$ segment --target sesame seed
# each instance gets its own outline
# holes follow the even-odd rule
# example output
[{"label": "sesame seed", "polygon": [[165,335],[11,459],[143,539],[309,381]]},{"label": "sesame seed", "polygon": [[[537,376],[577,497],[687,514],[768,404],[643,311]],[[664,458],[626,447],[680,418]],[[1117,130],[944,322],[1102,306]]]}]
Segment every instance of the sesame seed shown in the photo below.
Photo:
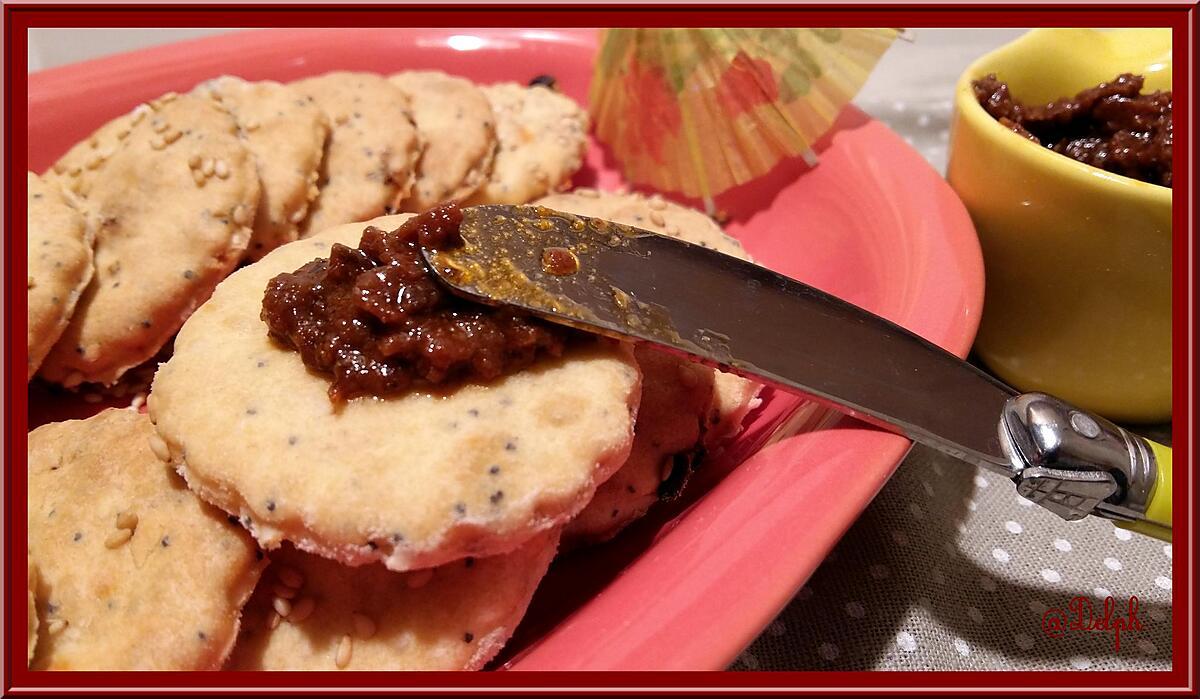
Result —
[{"label": "sesame seed", "polygon": [[304,576],[298,571],[293,568],[287,567],[280,567],[276,573],[279,580],[285,585],[292,588],[298,589],[302,587],[304,583]]},{"label": "sesame seed", "polygon": [[652,211],[649,216],[652,223],[659,226],[665,226],[665,219],[661,214],[656,211]]},{"label": "sesame seed", "polygon": [[177,130],[166,133],[163,138],[166,144],[172,144],[179,140],[183,136],[183,132],[178,130]]},{"label": "sesame seed", "polygon": [[315,602],[313,598],[309,597],[305,597],[297,599],[293,602],[291,612],[288,617],[288,622],[294,624],[298,624],[309,618],[315,607]]},{"label": "sesame seed", "polygon": [[289,217],[289,222],[296,224],[300,223],[305,217],[307,213],[307,207],[301,207],[292,213]]},{"label": "sesame seed", "polygon": [[[245,225],[250,219],[248,208],[240,204],[233,209],[231,216],[235,223],[241,225]],[[225,177],[229,176],[227,169]],[[223,164],[225,161],[219,161]]]},{"label": "sesame seed", "polygon": [[351,636],[347,634],[343,636],[338,646],[335,657],[335,664],[340,669],[346,668],[349,664],[352,656],[353,646]]},{"label": "sesame seed", "polygon": [[213,158],[203,158],[200,167],[202,173],[207,177],[213,175],[215,170],[215,163]]},{"label": "sesame seed", "polygon": [[662,210],[666,208],[666,203],[660,196],[654,196],[649,199],[648,204],[649,207],[654,210]]},{"label": "sesame seed", "polygon": [[109,549],[115,549],[125,544],[133,536],[133,530],[121,528],[114,532],[107,537],[104,542],[105,547]]},{"label": "sesame seed", "polygon": [[255,131],[260,127],[260,123],[256,120],[250,120],[245,125],[247,131]]},{"label": "sesame seed", "polygon": [[206,179],[201,171],[197,169],[192,169],[192,176],[195,183],[200,186],[204,186]]},{"label": "sesame seed", "polygon": [[198,154],[194,154],[189,158],[188,163],[189,167],[193,169],[200,167],[202,159]]},{"label": "sesame seed", "polygon": [[267,624],[269,629],[273,630],[277,628],[282,618],[279,614],[272,610],[269,615]]},{"label": "sesame seed", "polygon": [[291,603],[286,599],[279,597],[275,597],[273,600],[272,605],[275,611],[282,617],[287,617],[291,610]]},{"label": "sesame seed", "polygon": [[159,460],[166,462],[170,460],[170,452],[168,446],[162,438],[157,434],[152,434],[148,440],[150,449]]},{"label": "sesame seed", "polygon": [[214,166],[214,172],[219,179],[228,179],[230,172],[227,162],[223,160],[217,160]]},{"label": "sesame seed", "polygon": [[133,530],[137,527],[139,519],[137,514],[131,511],[120,512],[116,517],[116,527],[120,529],[126,529]]},{"label": "sesame seed", "polygon": [[152,123],[152,128],[155,133],[163,133],[169,128],[169,124],[165,121],[160,119],[155,119]]},{"label": "sesame seed", "polygon": [[48,632],[53,635],[57,634],[64,630],[68,624],[68,621],[63,619],[54,619],[48,622],[47,628]]},{"label": "sesame seed", "polygon": [[161,138],[156,138],[152,140],[151,139],[150,144],[151,148],[155,150],[161,150],[165,148],[167,144],[165,140]]},{"label": "sesame seed", "polygon": [[355,612],[352,616],[355,636],[361,639],[370,639],[376,632],[376,624],[371,618],[363,614]]},{"label": "sesame seed", "polygon": [[82,173],[82,168],[79,166],[72,166],[70,169],[68,174],[72,176],[77,176]]}]

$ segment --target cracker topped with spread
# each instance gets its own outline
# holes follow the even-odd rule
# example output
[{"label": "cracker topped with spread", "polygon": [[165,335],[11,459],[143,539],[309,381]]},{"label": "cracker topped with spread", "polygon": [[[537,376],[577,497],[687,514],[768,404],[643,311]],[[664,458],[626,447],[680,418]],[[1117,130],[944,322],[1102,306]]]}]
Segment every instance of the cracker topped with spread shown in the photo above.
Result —
[{"label": "cracker topped with spread", "polygon": [[640,389],[640,373],[628,347],[600,339],[567,347],[559,357],[543,357],[520,371],[480,383],[445,384],[382,398],[368,396],[332,404],[328,376],[308,370],[300,354],[272,339],[262,318],[264,291],[272,278],[329,255],[332,245],[357,246],[367,226],[392,231],[408,218],[395,216],[339,227],[283,247],[230,277],[189,321],[176,338],[174,356],[157,373],[148,406],[173,463],[200,496],[237,516],[265,548],[275,548],[288,539],[304,550],[354,565],[381,560],[394,571],[427,567],[462,558],[503,553],[573,517],[628,455]]}]

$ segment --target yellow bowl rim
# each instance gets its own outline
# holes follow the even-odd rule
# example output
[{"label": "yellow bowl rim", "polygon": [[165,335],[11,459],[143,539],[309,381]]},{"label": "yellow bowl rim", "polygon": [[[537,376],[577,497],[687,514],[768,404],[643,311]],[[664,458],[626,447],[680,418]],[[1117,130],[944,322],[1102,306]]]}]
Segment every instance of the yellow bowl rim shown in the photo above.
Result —
[{"label": "yellow bowl rim", "polygon": [[1035,143],[1005,127],[983,109],[975,97],[971,84],[973,80],[986,74],[983,66],[993,61],[996,56],[1016,49],[1027,34],[982,56],[969,65],[960,77],[956,87],[956,110],[960,118],[966,120],[985,137],[999,140],[1000,144],[1033,167],[1057,170],[1056,175],[1070,179],[1085,187],[1096,187],[1108,194],[1139,198],[1158,205],[1171,206],[1172,188],[1112,173],[1052,151],[1044,146]]}]

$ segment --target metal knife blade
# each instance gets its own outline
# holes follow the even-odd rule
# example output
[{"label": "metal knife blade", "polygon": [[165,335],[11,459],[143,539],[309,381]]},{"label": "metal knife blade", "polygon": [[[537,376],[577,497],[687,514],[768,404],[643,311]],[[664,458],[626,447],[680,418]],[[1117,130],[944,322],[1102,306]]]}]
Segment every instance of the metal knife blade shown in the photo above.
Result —
[{"label": "metal knife blade", "polygon": [[961,459],[1014,477],[1014,467],[1002,448],[999,428],[1004,407],[1015,392],[953,355],[897,325],[824,292],[767,269],[703,247],[610,222],[529,206],[482,206],[463,209],[460,247],[423,251],[433,271],[456,292],[485,303],[516,305],[550,320],[621,338],[635,338],[792,392],[798,392]]}]

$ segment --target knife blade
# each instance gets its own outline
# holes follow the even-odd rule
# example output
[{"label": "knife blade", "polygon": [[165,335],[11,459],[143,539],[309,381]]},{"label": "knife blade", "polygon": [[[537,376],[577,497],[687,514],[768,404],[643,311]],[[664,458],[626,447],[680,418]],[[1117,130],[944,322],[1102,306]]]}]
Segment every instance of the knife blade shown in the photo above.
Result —
[{"label": "knife blade", "polygon": [[[808,397],[967,462],[994,470],[1021,484],[1023,470],[1034,468],[1022,492],[1069,519],[1092,513],[1135,522],[1155,482],[1151,455],[1131,463],[1101,463],[1101,475],[1071,475],[1112,456],[1095,445],[1128,456],[1130,440],[1142,439],[1092,415],[1104,434],[1080,442],[1051,432],[1070,428],[1075,409],[1039,398],[1030,399],[910,331],[825,292],[752,263],[703,247],[633,227],[538,207],[488,205],[464,209],[458,245],[422,251],[432,271],[455,292],[482,303],[515,305],[546,319],[627,340],[631,338]],[[1085,452],[1086,459],[1062,450],[1063,445]]]}]

